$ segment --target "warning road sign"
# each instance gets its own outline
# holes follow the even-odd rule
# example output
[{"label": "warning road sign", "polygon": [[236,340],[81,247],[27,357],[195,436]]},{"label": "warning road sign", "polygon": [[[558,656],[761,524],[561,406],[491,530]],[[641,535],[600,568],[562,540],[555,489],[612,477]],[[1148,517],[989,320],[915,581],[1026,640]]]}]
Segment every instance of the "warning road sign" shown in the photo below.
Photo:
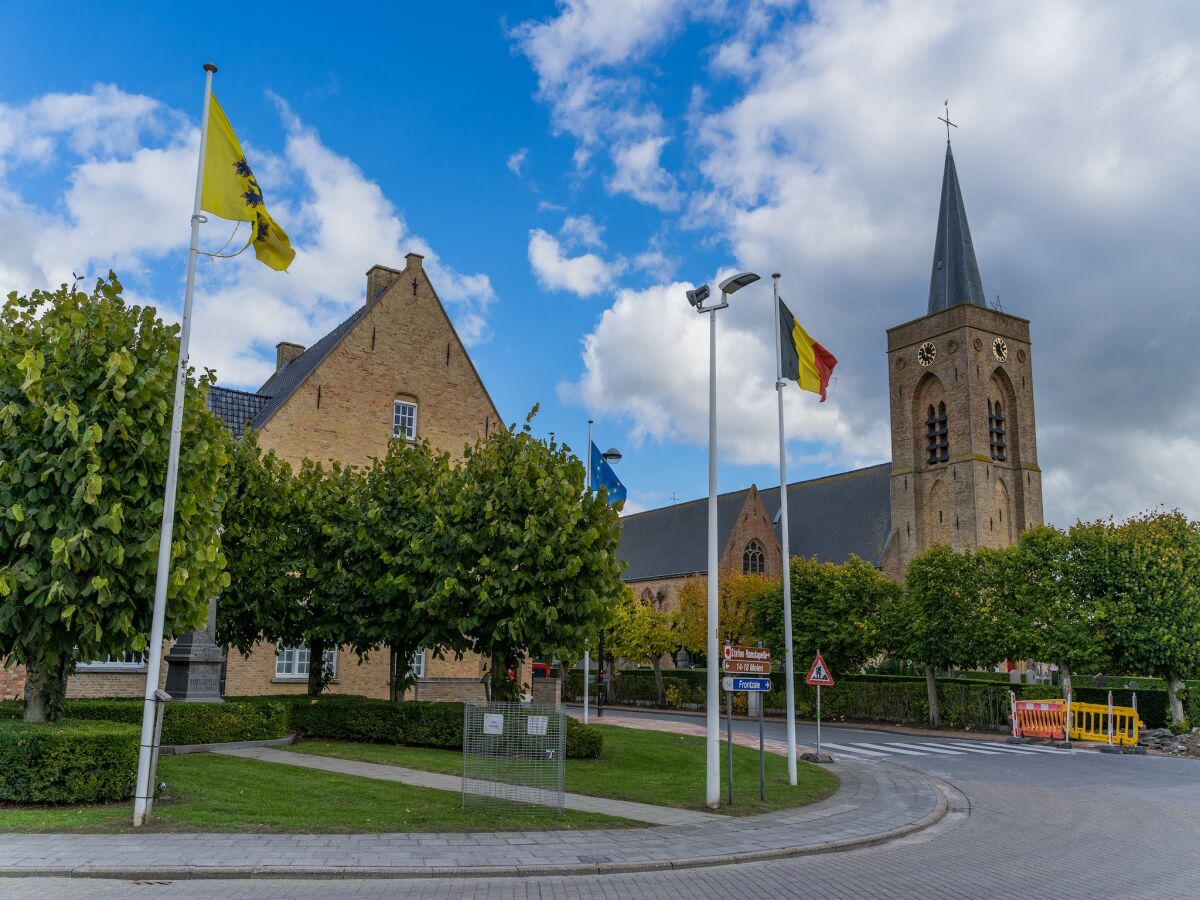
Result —
[{"label": "warning road sign", "polygon": [[823,657],[818,653],[812,664],[806,679],[806,685],[834,686],[835,682]]}]

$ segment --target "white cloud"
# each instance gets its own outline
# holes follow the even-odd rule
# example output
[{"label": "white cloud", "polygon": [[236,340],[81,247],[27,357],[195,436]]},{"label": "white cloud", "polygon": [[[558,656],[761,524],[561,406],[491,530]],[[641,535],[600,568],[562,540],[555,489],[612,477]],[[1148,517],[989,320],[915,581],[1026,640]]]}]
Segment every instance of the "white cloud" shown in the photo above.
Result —
[{"label": "white cloud", "polygon": [[[159,307],[167,317],[178,316],[196,164],[197,130],[185,117],[150,99],[107,86],[88,94],[52,95],[2,110],[0,142],[0,293],[69,282],[72,271],[98,277],[112,267],[120,273],[131,297]],[[273,370],[273,346],[282,339],[310,344],[364,302],[365,272],[373,263],[397,264],[408,251],[423,253],[430,276],[467,344],[486,339],[488,310],[497,299],[487,274],[463,274],[445,263],[422,237],[413,233],[383,191],[350,160],[330,150],[279,98],[275,98],[288,135],[281,155],[247,144],[246,149],[260,176],[271,212],[289,232],[298,256],[287,274],[267,270],[248,252],[234,259],[203,261],[198,271],[192,355],[197,364],[214,367],[224,384],[257,387]],[[52,202],[41,206],[22,196],[11,177],[17,168],[57,164],[69,187]],[[217,249],[227,240],[235,225],[211,216],[201,228],[201,247]],[[39,152],[31,154],[22,135],[36,137]]]},{"label": "white cloud", "polygon": [[534,274],[539,284],[545,289],[567,291],[582,297],[592,296],[610,288],[619,272],[616,266],[593,253],[586,253],[573,257],[565,256],[563,247],[558,238],[541,229],[535,229],[530,232],[528,256]]},{"label": "white cloud", "polygon": [[522,177],[522,168],[529,152],[528,148],[522,147],[508,157],[506,165],[510,172],[519,177]]},{"label": "white cloud", "polygon": [[595,222],[590,215],[567,216],[559,232],[560,237],[566,242],[572,245],[597,248],[605,248],[602,236],[605,227]]},{"label": "white cloud", "polygon": [[[589,411],[626,420],[635,440],[674,441],[703,444],[708,440],[709,317],[696,314],[686,301],[684,293],[695,285],[679,282],[639,290],[621,290],[595,330],[584,339],[584,371],[579,381],[559,385],[561,399],[585,406]],[[719,313],[717,367],[719,439],[721,452],[731,463],[763,464],[778,458],[771,294],[757,288],[742,290],[730,308]],[[790,388],[784,395],[789,438],[839,445],[847,455],[859,453],[859,461],[875,459],[873,445],[887,435],[882,423],[864,438],[837,402],[819,403],[816,397]]]},{"label": "white cloud", "polygon": [[[1058,523],[1176,503],[1200,517],[1200,414],[1192,412],[1200,358],[1189,345],[1200,321],[1194,299],[1200,279],[1200,184],[1194,177],[1200,132],[1200,10],[1182,1],[1135,9],[1123,3],[986,4],[901,0],[868,3],[823,0],[801,15],[775,18],[764,3],[752,28],[717,35],[707,48],[714,76],[739,79],[732,98],[706,109],[707,95],[729,97],[730,91],[697,92],[687,115],[692,171],[668,172],[663,187],[691,184],[680,223],[729,248],[738,265],[764,274],[783,271],[782,294],[812,333],[839,356],[838,384],[828,403],[789,415],[805,437],[840,467],[889,455],[883,330],[924,314],[945,139],[935,118],[949,93],[958,166],[985,289],[1011,313],[1032,319],[1046,518]],[[585,342],[583,375],[565,393],[594,409],[626,416],[643,436],[703,443],[704,392],[694,348],[706,346],[674,284],[619,294]],[[771,358],[769,318],[740,324],[739,302],[722,314],[723,431],[731,458],[763,461],[772,423],[769,382],[754,367]],[[560,125],[589,147],[587,125],[645,110],[630,91],[591,92],[573,106],[570,93],[543,89]],[[617,71],[527,49],[544,85],[567,84],[563,71],[600,76]],[[642,142],[645,162],[678,125],[659,116],[616,148]],[[635,85],[649,65],[637,47],[625,47],[620,85]],[[665,48],[684,13],[652,19],[648,39]],[[570,3],[559,18],[586,18]],[[630,162],[620,171],[655,173]],[[639,181],[612,187],[632,194]]]},{"label": "white cloud", "polygon": [[675,185],[675,179],[662,167],[660,159],[668,138],[660,136],[655,136],[614,148],[613,156],[615,171],[607,183],[612,193],[625,193],[642,202],[666,210],[671,210],[678,206],[681,194]]}]

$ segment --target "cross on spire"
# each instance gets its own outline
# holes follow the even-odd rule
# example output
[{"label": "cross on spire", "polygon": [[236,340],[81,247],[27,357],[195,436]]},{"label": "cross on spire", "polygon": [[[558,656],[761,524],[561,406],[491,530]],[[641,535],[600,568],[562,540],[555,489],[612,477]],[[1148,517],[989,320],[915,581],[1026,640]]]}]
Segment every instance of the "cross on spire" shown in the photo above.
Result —
[{"label": "cross on spire", "polygon": [[944,122],[946,126],[947,138],[947,143],[950,144],[950,127],[958,127],[956,123],[954,123],[950,120],[948,106],[948,99],[944,100],[945,110],[945,117],[937,117],[939,121]]}]

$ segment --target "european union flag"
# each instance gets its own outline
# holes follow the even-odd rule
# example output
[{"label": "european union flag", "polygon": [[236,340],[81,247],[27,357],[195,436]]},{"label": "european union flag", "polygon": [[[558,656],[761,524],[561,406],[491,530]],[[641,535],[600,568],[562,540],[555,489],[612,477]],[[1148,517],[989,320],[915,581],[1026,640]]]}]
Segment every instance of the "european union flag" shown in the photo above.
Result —
[{"label": "european union flag", "polygon": [[593,490],[598,490],[601,486],[606,489],[609,504],[623,503],[626,498],[626,489],[603,456],[597,445],[593,442],[590,449],[591,457],[591,485]]}]

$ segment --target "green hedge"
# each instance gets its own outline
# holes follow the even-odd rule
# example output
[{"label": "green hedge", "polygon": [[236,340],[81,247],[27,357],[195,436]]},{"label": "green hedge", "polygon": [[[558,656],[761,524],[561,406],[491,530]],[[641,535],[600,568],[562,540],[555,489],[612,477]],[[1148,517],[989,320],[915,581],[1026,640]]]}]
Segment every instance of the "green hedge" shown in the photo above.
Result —
[{"label": "green hedge", "polygon": [[[918,725],[928,724],[928,702],[925,676],[858,674],[840,676],[834,687],[822,689],[822,715],[824,719]],[[1059,685],[1016,685],[967,673],[970,677],[938,678],[939,703],[943,725],[950,728],[1003,730],[1009,726],[1009,690],[1015,690],[1019,699],[1050,699],[1062,697]],[[663,672],[668,708],[686,708],[704,704],[706,691],[706,672],[702,670],[668,670]],[[657,692],[651,670],[626,670],[619,673],[608,694],[609,702],[633,705],[657,705]],[[1140,717],[1149,728],[1165,727],[1169,720],[1166,689],[1136,691]],[[1092,703],[1107,703],[1108,687],[1091,687],[1092,678],[1073,678],[1075,700]],[[796,692],[798,715],[810,718],[815,717],[815,689],[804,684],[799,675]],[[766,710],[782,710],[786,707],[784,674],[773,673],[773,689],[766,697]],[[1200,722],[1200,685],[1190,681],[1184,695],[1185,713],[1191,722]],[[576,670],[566,680],[565,695],[574,701],[582,696],[582,673]],[[1114,705],[1130,706],[1133,691],[1113,688]],[[1150,679],[1112,678],[1122,684],[1135,679],[1142,685],[1163,682]]]},{"label": "green hedge", "polygon": [[[194,703],[168,702],[164,711],[162,745],[204,744],[281,738],[288,733],[290,707],[279,699],[228,699],[223,703]],[[102,700],[80,699],[66,701],[64,708],[64,717],[81,720],[119,722],[141,726],[144,702],[140,699],[118,699]],[[0,718],[20,718],[22,709],[18,702],[1,703]]]},{"label": "green hedge", "polygon": [[603,747],[603,734],[593,727],[584,725],[577,720],[567,717],[567,758],[572,759],[594,759],[600,757]]},{"label": "green hedge", "polygon": [[123,801],[133,796],[135,788],[139,734],[137,727],[123,724],[65,719],[53,724],[29,724],[13,721],[0,721],[0,801],[11,803],[58,803],[67,804]]}]

